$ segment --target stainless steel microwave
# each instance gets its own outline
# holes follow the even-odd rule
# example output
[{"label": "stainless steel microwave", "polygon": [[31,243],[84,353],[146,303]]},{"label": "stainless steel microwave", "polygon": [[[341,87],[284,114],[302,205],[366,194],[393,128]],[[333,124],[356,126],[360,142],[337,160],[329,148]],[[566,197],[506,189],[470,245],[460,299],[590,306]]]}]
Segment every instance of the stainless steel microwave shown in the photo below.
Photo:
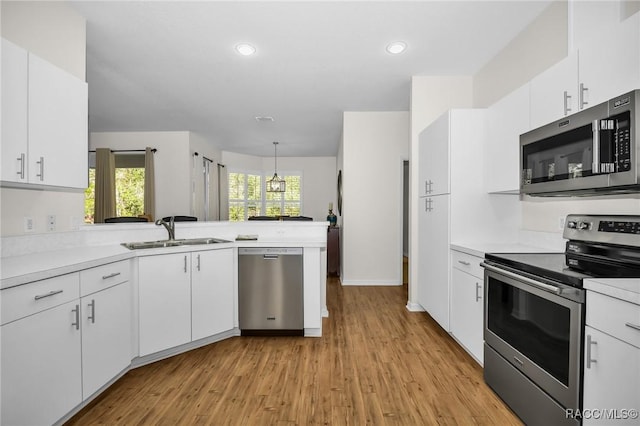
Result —
[{"label": "stainless steel microwave", "polygon": [[535,196],[552,196],[595,195],[617,193],[640,193],[640,144],[637,140],[637,125],[640,121],[638,105],[640,101],[640,90],[636,90],[520,135],[520,193]]}]

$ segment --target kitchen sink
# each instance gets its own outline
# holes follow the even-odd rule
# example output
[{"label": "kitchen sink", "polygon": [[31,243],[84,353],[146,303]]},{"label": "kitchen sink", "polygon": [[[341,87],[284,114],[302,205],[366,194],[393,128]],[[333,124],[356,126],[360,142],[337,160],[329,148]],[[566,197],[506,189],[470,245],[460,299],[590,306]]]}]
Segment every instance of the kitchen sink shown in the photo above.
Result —
[{"label": "kitchen sink", "polygon": [[215,238],[194,238],[192,239],[164,240],[136,242],[122,243],[123,246],[131,250],[142,249],[161,248],[182,246],[189,245],[203,245],[219,243],[226,243],[231,241]]}]

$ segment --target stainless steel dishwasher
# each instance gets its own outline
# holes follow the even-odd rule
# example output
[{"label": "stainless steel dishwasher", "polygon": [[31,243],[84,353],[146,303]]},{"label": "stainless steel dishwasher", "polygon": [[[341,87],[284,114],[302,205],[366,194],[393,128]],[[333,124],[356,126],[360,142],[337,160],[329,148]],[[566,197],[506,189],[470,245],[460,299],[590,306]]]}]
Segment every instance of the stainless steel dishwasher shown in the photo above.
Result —
[{"label": "stainless steel dishwasher", "polygon": [[303,253],[302,248],[239,248],[238,254],[239,316],[239,325],[242,335],[304,335],[303,302]]}]

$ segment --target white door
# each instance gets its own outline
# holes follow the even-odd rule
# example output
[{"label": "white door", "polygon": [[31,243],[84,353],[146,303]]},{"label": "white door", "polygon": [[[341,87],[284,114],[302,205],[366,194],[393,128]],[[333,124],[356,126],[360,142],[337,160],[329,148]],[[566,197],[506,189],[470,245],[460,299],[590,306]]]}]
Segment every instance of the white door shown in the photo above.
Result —
[{"label": "white door", "polygon": [[550,123],[565,116],[578,112],[578,55],[576,51],[531,80],[530,85],[531,102],[530,119],[532,128],[536,128]]},{"label": "white door", "polygon": [[83,398],[86,399],[131,364],[131,287],[129,281],[81,298],[82,312],[82,362],[83,384]]},{"label": "white door", "polygon": [[233,259],[233,250],[229,249],[215,250],[194,252],[191,254],[192,266],[192,340],[196,340],[210,336],[233,329],[234,319],[234,297],[233,286],[234,282]]},{"label": "white door", "polygon": [[88,91],[87,84],[74,76],[58,68],[33,54],[29,54],[29,86],[28,109],[29,131],[29,181],[33,183],[78,188],[86,188],[88,181]]},{"label": "white door", "polygon": [[191,266],[190,253],[178,253],[164,255],[139,257],[139,334],[140,356],[147,355],[187,343],[191,341]]},{"label": "white door", "polygon": [[81,364],[81,333],[79,321],[79,304],[76,300],[2,326],[2,425],[44,425],[53,424],[82,401]]},{"label": "white door", "polygon": [[1,180],[15,182],[28,182],[28,124],[27,120],[28,114],[28,55],[27,51],[2,38],[2,70],[1,74],[2,94],[1,99],[2,111],[2,142],[1,147],[2,160]]}]

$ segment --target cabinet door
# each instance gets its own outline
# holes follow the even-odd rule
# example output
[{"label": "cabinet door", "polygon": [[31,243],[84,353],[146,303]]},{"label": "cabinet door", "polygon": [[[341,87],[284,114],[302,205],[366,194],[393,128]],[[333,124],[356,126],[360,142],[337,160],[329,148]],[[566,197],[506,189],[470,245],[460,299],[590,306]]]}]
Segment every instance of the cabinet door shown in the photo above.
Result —
[{"label": "cabinet door", "polygon": [[492,193],[518,193],[520,184],[519,137],[530,129],[529,116],[530,88],[528,83],[503,98],[491,106],[487,111],[486,134],[484,155],[486,191]]},{"label": "cabinet door", "polygon": [[234,286],[233,253],[232,249],[224,249],[196,252],[191,253],[192,265],[192,340],[200,339],[233,329],[234,319]]},{"label": "cabinet door", "polygon": [[640,88],[640,14],[636,14],[622,23],[612,27],[611,31],[606,32],[579,51],[579,77],[582,91],[580,94],[583,101],[580,106],[583,109],[593,106],[630,91]]},{"label": "cabinet door", "polygon": [[449,331],[449,257],[450,195],[441,195],[440,196],[430,197],[420,199],[421,204],[419,220],[419,261],[418,302],[445,330]]},{"label": "cabinet door", "polygon": [[131,361],[131,290],[129,281],[81,298],[82,314],[82,364],[83,400],[89,397],[123,370],[128,367]]},{"label": "cabinet door", "polygon": [[29,181],[33,183],[78,188],[86,188],[88,180],[88,95],[87,84],[74,76],[58,68],[33,54],[29,54],[29,80],[28,103],[29,137]]},{"label": "cabinet door", "polygon": [[174,347],[191,341],[191,307],[190,268],[191,262],[189,253],[172,254],[142,257],[138,259],[139,263],[139,335],[140,355],[143,356]]},{"label": "cabinet door", "polygon": [[38,425],[53,424],[82,401],[81,376],[81,332],[79,328],[79,306],[76,300],[2,326],[2,393],[2,425]]},{"label": "cabinet door", "polygon": [[483,280],[479,278],[464,272],[454,267],[452,268],[451,283],[451,332],[472,356],[482,364],[483,362]]},{"label": "cabinet door", "polygon": [[567,115],[573,114],[578,111],[578,55],[574,52],[530,81],[531,95],[530,121],[533,129],[550,123]]},{"label": "cabinet door", "polygon": [[[585,332],[584,397],[583,404],[585,409],[618,409],[618,414],[622,414],[623,409],[629,410],[635,409],[637,413],[640,408],[640,357],[640,349],[610,336],[586,325]],[[638,425],[638,419],[610,419],[593,417],[584,419],[583,425],[629,424]]]},{"label": "cabinet door", "polygon": [[2,111],[2,142],[1,147],[2,160],[1,180],[15,182],[27,182],[28,177],[27,160],[28,149],[27,145],[28,139],[27,115],[28,107],[28,55],[27,51],[2,38],[2,71],[1,75],[2,93],[1,99]]},{"label": "cabinet door", "polygon": [[446,112],[421,132],[419,136],[419,190],[420,196],[431,196],[435,195],[446,194],[450,192],[450,180],[449,173],[450,157],[449,134],[450,112]]}]

